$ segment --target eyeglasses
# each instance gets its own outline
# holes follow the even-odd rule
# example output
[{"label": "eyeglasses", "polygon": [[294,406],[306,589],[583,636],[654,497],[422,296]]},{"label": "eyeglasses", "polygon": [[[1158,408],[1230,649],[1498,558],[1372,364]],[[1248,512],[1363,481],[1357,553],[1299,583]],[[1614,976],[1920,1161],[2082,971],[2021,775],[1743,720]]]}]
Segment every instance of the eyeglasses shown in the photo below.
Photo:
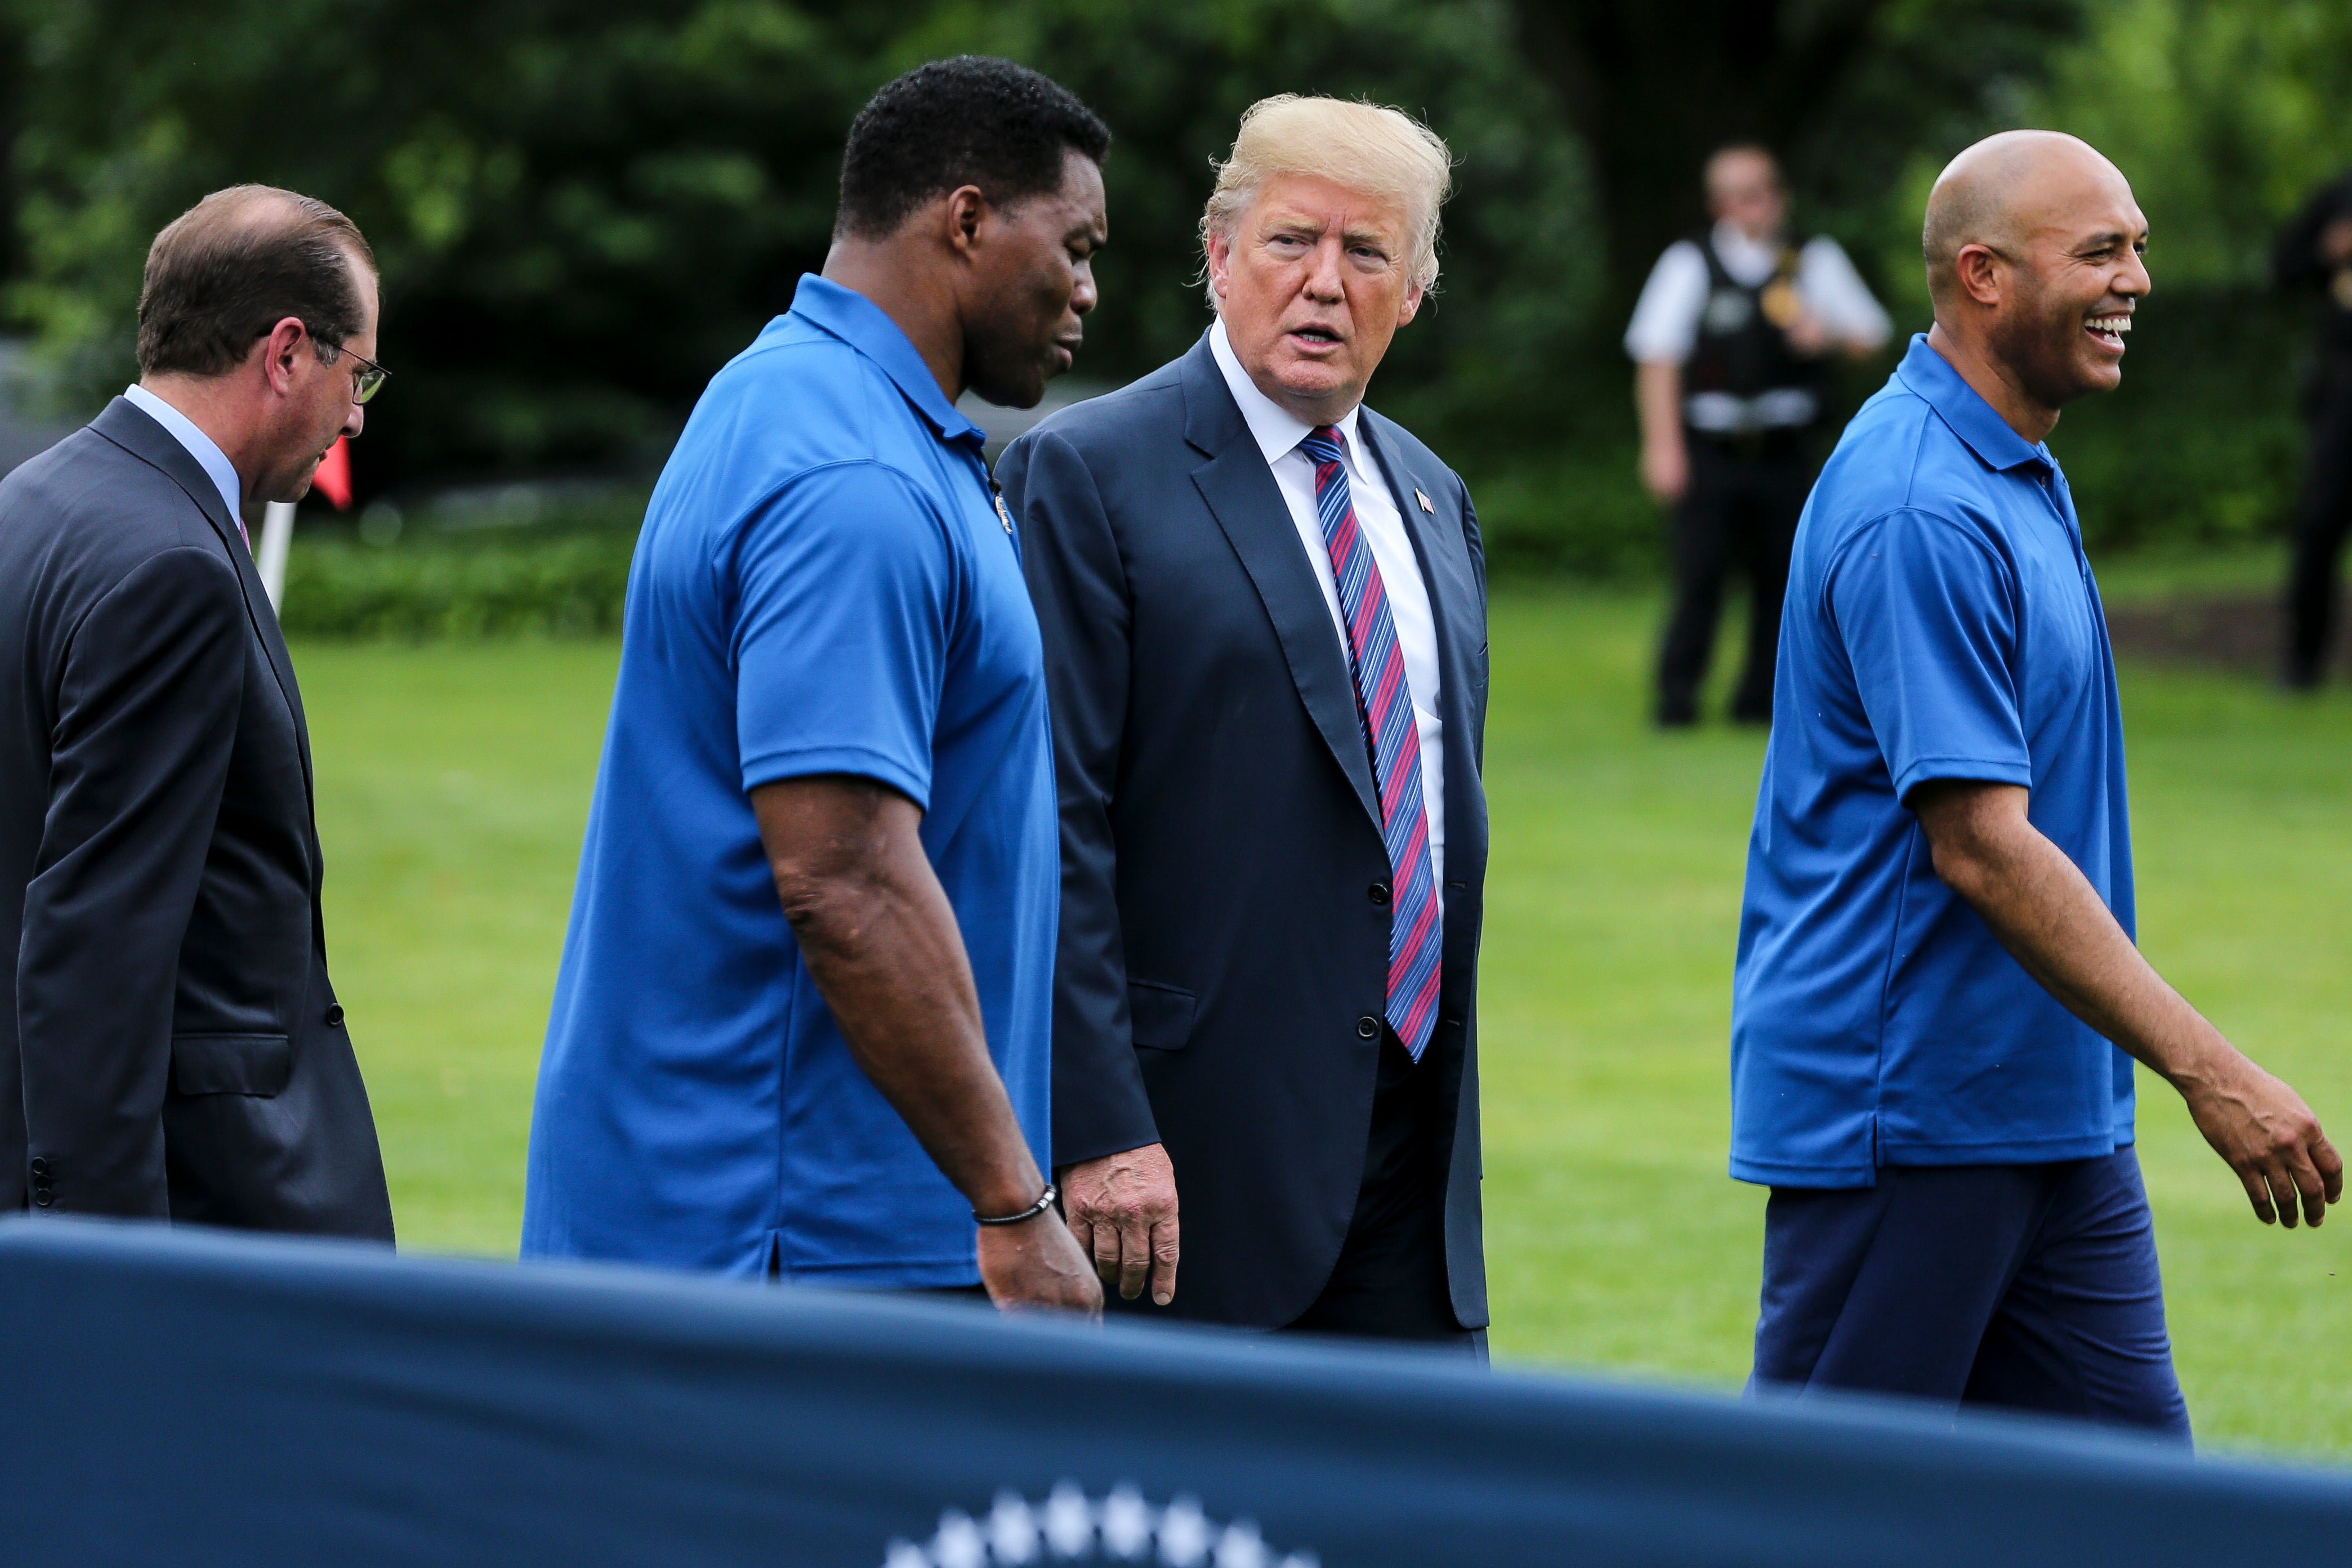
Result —
[{"label": "eyeglasses", "polygon": [[[373,398],[391,373],[383,367],[341,344],[329,344],[313,335],[312,341],[322,363],[331,364],[335,354],[348,354],[362,367],[354,371],[354,386],[352,401],[363,405]],[[274,325],[257,333],[256,338],[267,337],[275,329]]]},{"label": "eyeglasses", "polygon": [[368,402],[382,387],[391,372],[346,347],[341,347],[340,351],[348,354],[362,368],[354,371],[353,402],[362,404]]}]

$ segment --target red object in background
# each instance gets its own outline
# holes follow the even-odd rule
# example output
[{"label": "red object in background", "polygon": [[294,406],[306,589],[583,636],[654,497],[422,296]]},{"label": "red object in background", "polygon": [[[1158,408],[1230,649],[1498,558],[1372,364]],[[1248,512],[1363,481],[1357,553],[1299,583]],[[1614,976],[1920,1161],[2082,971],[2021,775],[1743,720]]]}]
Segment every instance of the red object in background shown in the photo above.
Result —
[{"label": "red object in background", "polygon": [[313,486],[330,500],[338,511],[348,509],[352,499],[352,476],[347,438],[340,436],[319,463],[313,476]]}]

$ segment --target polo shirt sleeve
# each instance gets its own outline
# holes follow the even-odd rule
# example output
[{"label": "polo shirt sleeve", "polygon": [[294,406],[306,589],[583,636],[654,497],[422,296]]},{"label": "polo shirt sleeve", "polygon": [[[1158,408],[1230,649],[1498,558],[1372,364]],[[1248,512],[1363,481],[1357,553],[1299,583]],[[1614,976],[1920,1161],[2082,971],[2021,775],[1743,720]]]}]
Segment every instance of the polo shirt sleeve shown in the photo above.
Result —
[{"label": "polo shirt sleeve", "polygon": [[1965,525],[1932,514],[1902,509],[1859,530],[1834,564],[1826,596],[1864,709],[1899,800],[1929,779],[1955,779],[2032,786],[2031,758],[2021,718],[2015,674],[2019,602],[2014,573],[1987,540]]},{"label": "polo shirt sleeve", "polygon": [[877,779],[928,810],[934,734],[947,657],[955,569],[945,529],[928,498],[904,476],[882,463],[831,464],[793,481],[743,525],[734,557],[737,600],[730,650],[736,674],[736,722],[743,788],[820,774],[848,774]]}]

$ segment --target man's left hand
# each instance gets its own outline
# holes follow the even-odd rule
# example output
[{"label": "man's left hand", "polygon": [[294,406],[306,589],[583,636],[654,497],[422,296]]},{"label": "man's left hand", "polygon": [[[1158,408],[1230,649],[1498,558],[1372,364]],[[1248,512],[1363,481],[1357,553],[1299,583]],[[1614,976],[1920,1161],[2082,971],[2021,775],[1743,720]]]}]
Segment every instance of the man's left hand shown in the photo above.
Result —
[{"label": "man's left hand", "polygon": [[1155,1305],[1170,1305],[1175,1291],[1179,1248],[1178,1199],[1172,1165],[1163,1146],[1158,1143],[1066,1166],[1059,1182],[1069,1226],[1078,1243],[1092,1258],[1105,1286],[1116,1285],[1123,1300],[1137,1300],[1149,1281]]}]

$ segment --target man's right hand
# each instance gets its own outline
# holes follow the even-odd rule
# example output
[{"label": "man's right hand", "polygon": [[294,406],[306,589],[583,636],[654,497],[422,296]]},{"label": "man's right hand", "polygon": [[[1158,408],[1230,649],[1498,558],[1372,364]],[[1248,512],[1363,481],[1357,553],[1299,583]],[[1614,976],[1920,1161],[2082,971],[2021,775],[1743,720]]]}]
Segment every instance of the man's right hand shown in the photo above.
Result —
[{"label": "man's right hand", "polygon": [[1090,1254],[1105,1286],[1116,1285],[1123,1300],[1136,1300],[1149,1281],[1155,1305],[1167,1306],[1173,1300],[1180,1247],[1177,1191],[1171,1160],[1162,1145],[1157,1143],[1065,1167],[1061,1182],[1070,1229],[1079,1246]]},{"label": "man's right hand", "polygon": [[1031,1220],[1013,1225],[979,1227],[978,1260],[982,1281],[992,1303],[1003,1312],[1045,1311],[1076,1312],[1098,1320],[1102,1311],[1102,1290],[1068,1228],[1050,1211]]}]

